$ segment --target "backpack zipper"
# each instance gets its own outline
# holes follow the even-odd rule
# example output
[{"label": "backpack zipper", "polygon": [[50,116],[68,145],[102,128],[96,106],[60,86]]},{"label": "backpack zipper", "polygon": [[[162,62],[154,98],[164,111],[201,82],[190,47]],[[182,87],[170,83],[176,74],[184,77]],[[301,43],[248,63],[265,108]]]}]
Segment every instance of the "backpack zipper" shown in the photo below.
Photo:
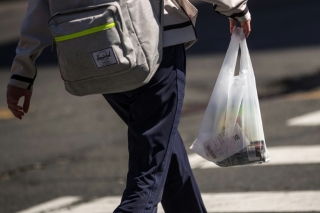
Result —
[{"label": "backpack zipper", "polygon": [[81,31],[74,33],[61,36],[55,37],[54,40],[56,42],[60,42],[69,40],[77,38],[91,34],[99,32],[113,28],[116,26],[115,22],[110,22],[112,23],[109,23],[95,27],[91,28]]}]

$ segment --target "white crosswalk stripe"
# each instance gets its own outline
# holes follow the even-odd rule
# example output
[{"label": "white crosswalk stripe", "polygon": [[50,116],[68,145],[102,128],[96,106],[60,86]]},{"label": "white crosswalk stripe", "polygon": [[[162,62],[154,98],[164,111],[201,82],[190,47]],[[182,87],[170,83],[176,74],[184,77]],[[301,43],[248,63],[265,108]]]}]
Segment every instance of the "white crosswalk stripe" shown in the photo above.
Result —
[{"label": "white crosswalk stripe", "polygon": [[276,192],[250,192],[228,193],[217,193],[203,194],[203,199],[206,206],[208,212],[293,212],[297,212],[316,211],[320,210],[320,202],[318,202],[320,197],[320,191],[304,191],[282,192]]},{"label": "white crosswalk stripe", "polygon": [[[268,166],[276,165],[299,164],[305,164],[320,163],[320,145],[311,145],[307,146],[289,146],[273,147],[269,147],[268,149],[270,156],[270,162],[259,165],[259,166],[263,165]],[[192,168],[194,169],[198,168],[202,169],[213,168],[222,168],[211,162],[206,160],[202,158],[196,154],[190,154],[189,157],[190,163]]]},{"label": "white crosswalk stripe", "polygon": [[290,126],[316,126],[320,125],[320,110],[313,112],[290,119],[287,121],[287,125]]},{"label": "white crosswalk stripe", "polygon": [[19,213],[35,213],[46,212],[57,209],[61,209],[63,207],[68,206],[82,199],[80,198],[82,197],[74,196],[66,196],[64,197],[60,197],[52,200],[35,206],[22,211],[16,212]]},{"label": "white crosswalk stripe", "polygon": [[[320,202],[318,202],[320,197],[320,191],[290,191],[292,192],[285,191],[277,192],[271,191],[269,192],[248,192],[226,193],[203,193],[202,197],[208,212],[262,212],[301,212],[320,211]],[[120,196],[114,196],[110,197],[105,197],[94,200],[93,201],[68,208],[50,211],[42,208],[37,211],[33,211],[27,210],[21,212],[25,213],[39,213],[43,212],[50,213],[107,213],[112,212],[118,204],[121,198]],[[69,198],[63,197],[45,203],[51,207],[58,202],[55,200],[63,200]],[[159,204],[158,213],[164,213],[163,208]]]},{"label": "white crosswalk stripe", "polygon": [[121,198],[120,196],[111,196],[109,197],[104,197],[94,200],[90,202],[81,204],[72,208],[67,209],[63,209],[55,211],[49,212],[52,213],[104,213],[113,212],[114,209],[119,205]]}]

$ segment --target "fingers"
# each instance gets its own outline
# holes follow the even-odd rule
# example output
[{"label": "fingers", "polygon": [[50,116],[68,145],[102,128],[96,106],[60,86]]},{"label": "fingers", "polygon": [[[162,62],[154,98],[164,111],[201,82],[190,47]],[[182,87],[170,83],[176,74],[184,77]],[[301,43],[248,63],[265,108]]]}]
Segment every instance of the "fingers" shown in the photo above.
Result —
[{"label": "fingers", "polygon": [[246,38],[248,37],[251,31],[251,23],[250,25],[251,19],[250,19],[245,22],[240,22],[240,23],[242,27]]},{"label": "fingers", "polygon": [[24,112],[27,113],[29,109],[31,97],[31,95],[26,95],[24,100],[23,109]]},{"label": "fingers", "polygon": [[15,110],[21,110],[19,111],[23,110],[23,107],[20,106],[16,104],[9,102],[8,103],[8,107],[10,107]]},{"label": "fingers", "polygon": [[[7,101],[8,107],[15,117],[16,117],[21,120],[25,113],[27,113],[29,109],[30,101],[32,93],[32,92],[26,89],[22,89],[14,86],[8,85],[7,88]],[[23,107],[18,105],[18,103],[21,97],[25,97],[24,100]]]},{"label": "fingers", "polygon": [[236,20],[229,18],[230,26],[229,30],[230,28],[230,34],[234,33],[233,32],[233,30],[236,25]]},{"label": "fingers", "polygon": [[15,117],[21,120],[22,118],[23,115],[24,117],[24,112],[16,109],[11,106],[8,106],[8,107],[12,113]]},{"label": "fingers", "polygon": [[8,101],[7,104],[8,102],[8,107],[15,117],[16,117],[21,120],[22,118],[23,115],[24,117],[24,112],[22,111],[23,109],[22,107],[17,105],[17,104],[12,103]]},{"label": "fingers", "polygon": [[[244,22],[240,22],[240,24],[243,30],[244,34],[246,38],[248,37],[251,31],[251,23],[250,25],[251,19],[248,20]],[[231,35],[233,32],[234,27],[236,27],[236,25],[237,21],[233,19],[229,18],[230,26],[230,30],[229,28]]]}]

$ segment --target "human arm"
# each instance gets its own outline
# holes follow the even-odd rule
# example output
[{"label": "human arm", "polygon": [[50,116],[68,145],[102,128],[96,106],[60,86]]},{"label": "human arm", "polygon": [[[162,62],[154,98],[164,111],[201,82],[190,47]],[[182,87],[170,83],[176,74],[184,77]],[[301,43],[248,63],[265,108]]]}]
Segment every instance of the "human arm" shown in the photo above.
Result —
[{"label": "human arm", "polygon": [[242,27],[245,34],[245,37],[248,37],[251,31],[251,24],[250,26],[251,19],[251,15],[248,8],[247,3],[248,0],[202,0],[211,3],[214,5],[214,11],[225,16],[229,17],[230,27],[230,33],[232,33],[233,28],[236,26],[236,22],[239,21],[241,26]]},{"label": "human arm", "polygon": [[[16,54],[11,69],[11,77],[7,87],[7,99],[8,107],[15,116],[20,119],[28,111],[33,85],[37,72],[35,65],[35,61],[45,47],[51,44],[52,37],[48,27],[47,22],[50,17],[50,13],[47,0],[29,0],[29,3],[26,15],[22,23],[21,28],[20,40],[16,49]],[[18,106],[18,102],[21,97],[25,97],[24,103],[23,107]]]}]

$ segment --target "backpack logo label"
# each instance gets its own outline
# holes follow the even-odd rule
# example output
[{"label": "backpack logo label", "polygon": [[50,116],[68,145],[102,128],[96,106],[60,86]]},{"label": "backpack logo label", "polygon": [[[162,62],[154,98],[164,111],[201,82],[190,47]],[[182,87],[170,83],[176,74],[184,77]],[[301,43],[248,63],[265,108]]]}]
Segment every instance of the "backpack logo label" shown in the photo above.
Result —
[{"label": "backpack logo label", "polygon": [[100,68],[108,66],[115,64],[119,63],[118,62],[116,58],[113,50],[112,47],[110,47],[108,48],[94,52],[91,53],[94,61],[97,68]]}]

